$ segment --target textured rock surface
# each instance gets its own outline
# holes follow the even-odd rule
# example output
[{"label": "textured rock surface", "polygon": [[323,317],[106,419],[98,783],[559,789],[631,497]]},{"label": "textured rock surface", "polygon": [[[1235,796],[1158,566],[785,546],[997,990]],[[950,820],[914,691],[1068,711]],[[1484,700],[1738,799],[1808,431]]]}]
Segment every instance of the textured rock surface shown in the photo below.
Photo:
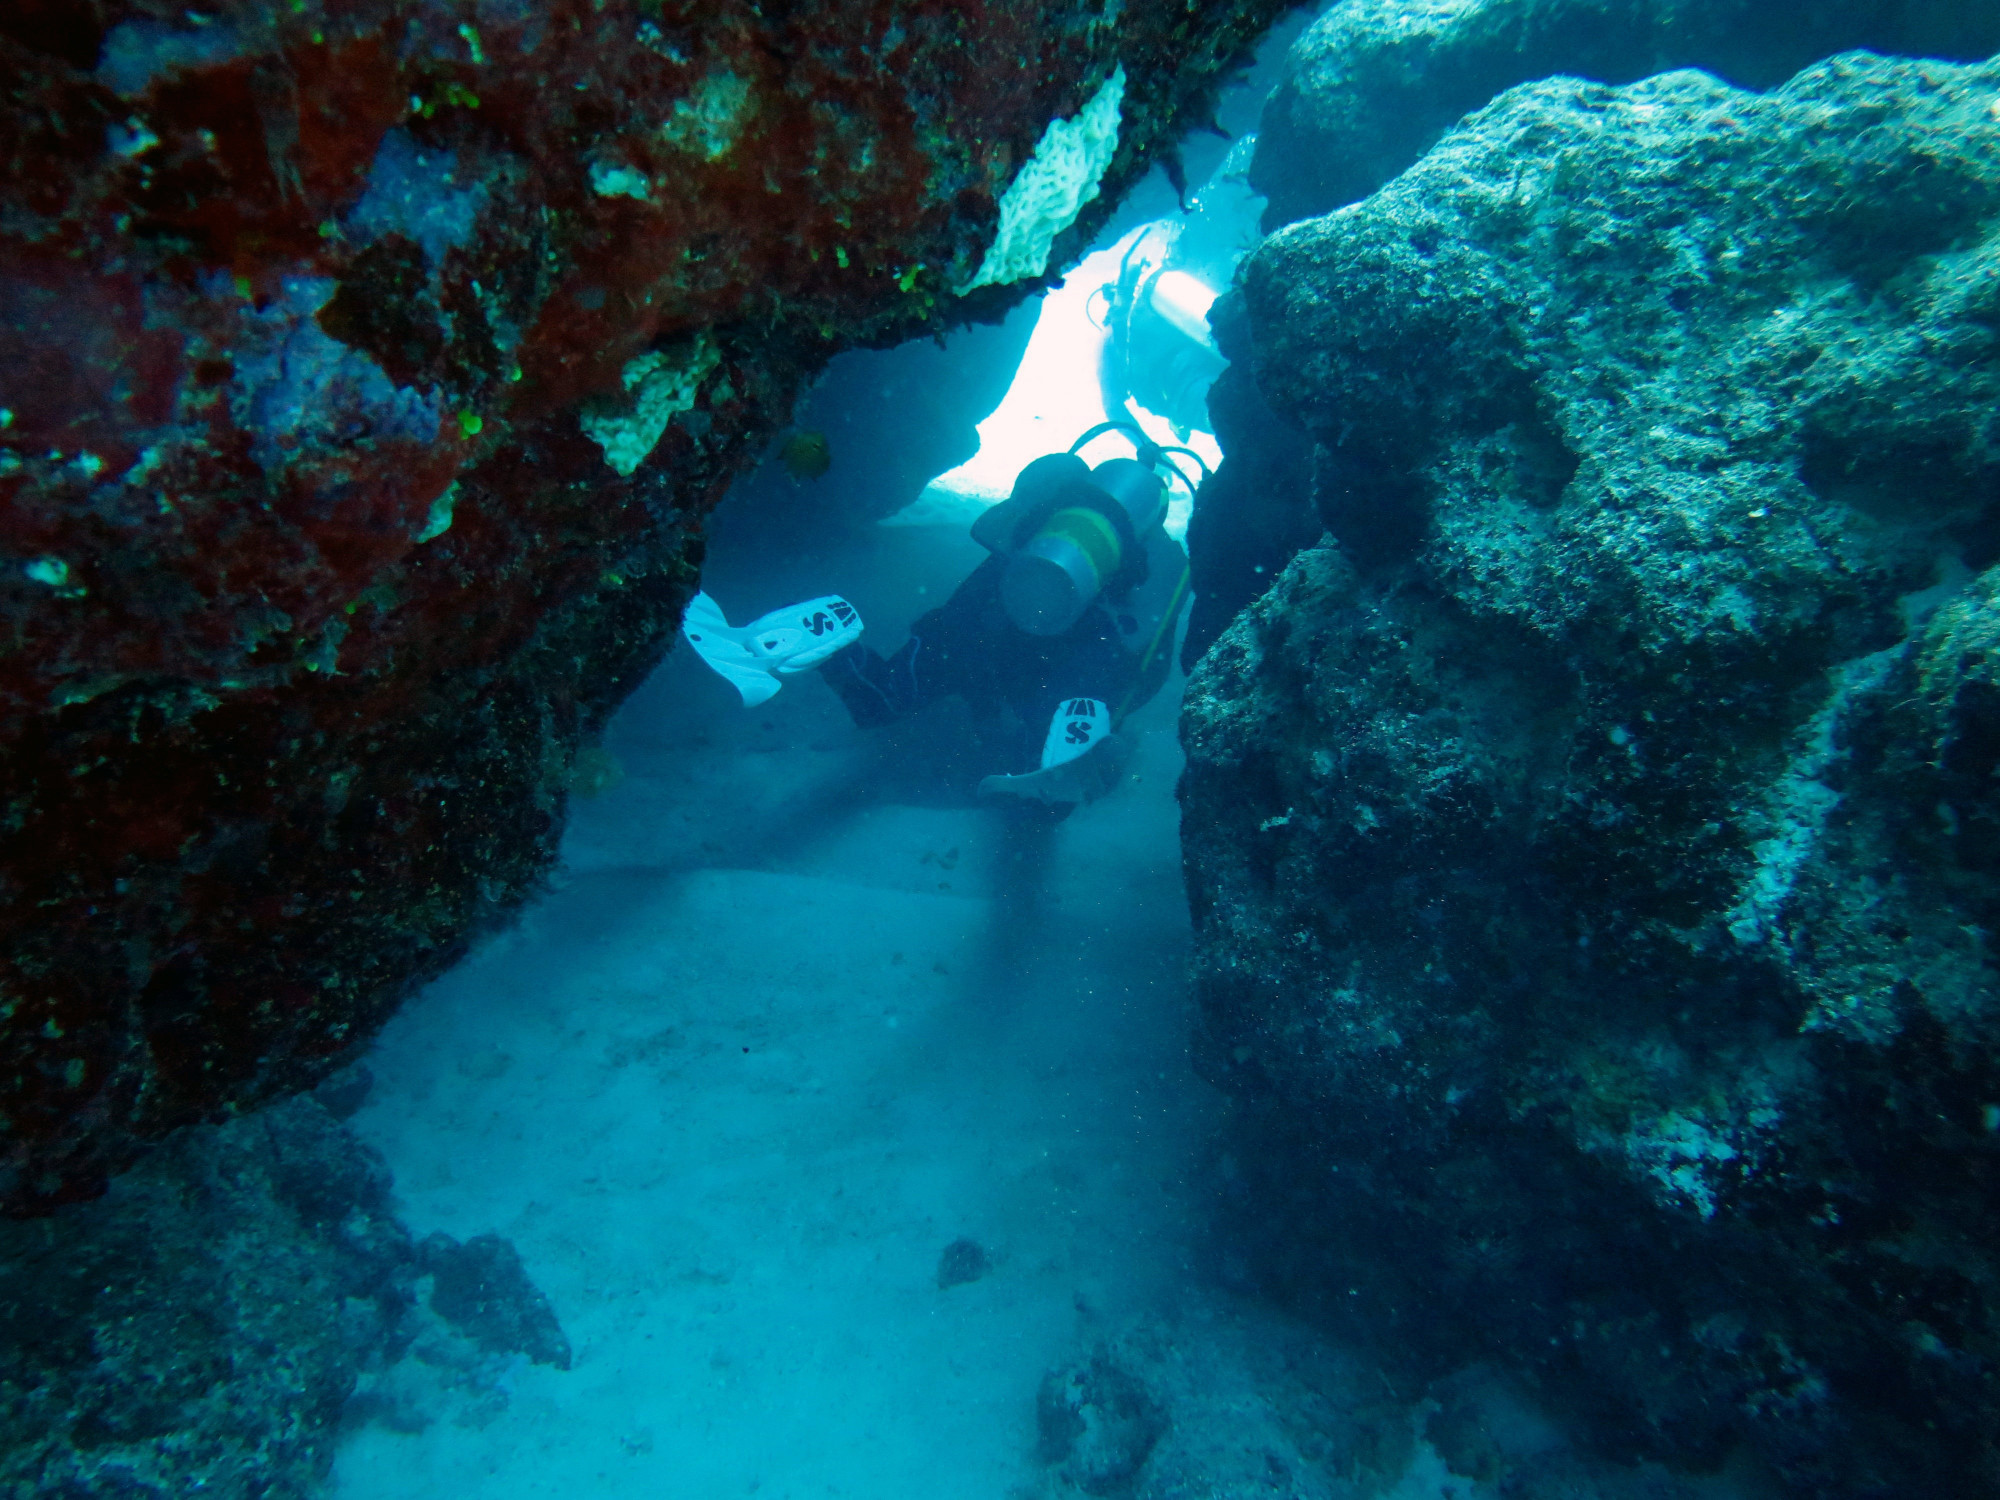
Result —
[{"label": "textured rock surface", "polygon": [[1145,1386],[1108,1351],[1101,1350],[1046,1373],[1037,1394],[1038,1459],[1057,1468],[1061,1479],[1087,1495],[1106,1495],[1129,1489],[1170,1423],[1165,1412]]},{"label": "textured rock surface", "polygon": [[549,1302],[530,1279],[517,1251],[510,1242],[489,1232],[460,1244],[442,1233],[432,1233],[419,1246],[421,1263],[434,1279],[428,1305],[434,1313],[489,1354],[523,1353],[535,1362],[567,1370],[571,1364],[571,1347]]},{"label": "textured rock surface", "polygon": [[[1678,1474],[1658,1462],[1613,1462],[1581,1446],[1543,1411],[1533,1392],[1490,1366],[1472,1366],[1426,1388],[1404,1381],[1361,1351],[1331,1343],[1260,1298],[1220,1299],[1212,1283],[1173,1308],[1106,1335],[1096,1330],[1091,1346],[1048,1372],[1036,1395],[1038,1454],[1046,1466],[1038,1482],[1017,1492],[1019,1500],[1072,1500],[1080,1494],[1108,1493],[1139,1500],[1372,1500],[1385,1496],[1458,1497],[1500,1495],[1509,1500],[1712,1500],[1719,1496],[1768,1496],[1768,1485],[1719,1483],[1715,1474]],[[1731,1479],[1752,1478],[1744,1464]]]},{"label": "textured rock surface", "polygon": [[2000,5],[1990,0],[1820,0],[1812,4],[1774,5],[1762,0],[1344,0],[1331,8],[1292,48],[1284,78],[1266,109],[1252,181],[1270,198],[1266,222],[1273,227],[1356,201],[1406,168],[1461,117],[1516,84],[1560,73],[1620,84],[1672,68],[1701,67],[1747,88],[1770,88],[1815,60],[1850,47],[1972,61],[2000,50]]},{"label": "textured rock surface", "polygon": [[1990,948],[2000,902],[2000,514],[2000,69],[1884,61],[1855,53],[1758,97],[1690,72],[1616,89],[1559,79],[1509,92],[1367,202],[1274,235],[1246,272],[1264,394],[1319,439],[1318,500],[1336,545],[1308,550],[1214,648],[1189,690],[1184,828],[1208,1069],[1246,1103],[1241,1160],[1261,1192],[1266,1272],[1418,1358],[1464,1359],[1468,1343],[1527,1362],[1618,1450],[1713,1462],[1745,1439],[1805,1495],[1989,1495],[1999,1486],[1995,1245],[2000,1243],[2000,1002]]},{"label": "textured rock surface", "polygon": [[410,1239],[389,1210],[387,1174],[315,1103],[302,1099],[249,1120],[189,1132],[94,1204],[72,1206],[49,1220],[0,1226],[0,1485],[9,1495],[297,1495],[324,1465],[343,1404],[362,1368],[392,1352],[408,1314],[413,1276]]},{"label": "textured rock surface", "polygon": [[[418,1248],[392,1213],[387,1172],[316,1101],[302,1098],[227,1125],[190,1130],[118,1182],[109,1196],[34,1222],[0,1224],[0,1491],[21,1497],[212,1495],[232,1500],[313,1493],[357,1383],[379,1380],[413,1341],[430,1364],[455,1354],[457,1384],[500,1406],[492,1325],[511,1309],[518,1338],[497,1340],[501,1350],[567,1365],[567,1344],[507,1242],[483,1235],[462,1247],[440,1235]],[[479,1317],[451,1305],[442,1291],[455,1266],[497,1264],[514,1277],[506,1296],[482,1298]],[[417,1296],[426,1272],[436,1276],[438,1318],[425,1318]]]},{"label": "textured rock surface", "polygon": [[471,927],[521,898],[551,855],[574,751],[656,658],[693,580],[704,511],[829,354],[1000,311],[1020,289],[950,290],[976,280],[1009,190],[1052,122],[1119,101],[1117,149],[1075,228],[1030,224],[1062,256],[1211,101],[1216,79],[1278,7],[1275,0],[1099,6],[1082,0],[779,7],[652,0],[372,0],[356,5],[25,0],[0,13],[0,61],[10,80],[0,133],[0,717],[0,1201],[18,1210],[85,1193],[166,1128],[306,1084],[368,1035],[408,988],[453,960]]}]

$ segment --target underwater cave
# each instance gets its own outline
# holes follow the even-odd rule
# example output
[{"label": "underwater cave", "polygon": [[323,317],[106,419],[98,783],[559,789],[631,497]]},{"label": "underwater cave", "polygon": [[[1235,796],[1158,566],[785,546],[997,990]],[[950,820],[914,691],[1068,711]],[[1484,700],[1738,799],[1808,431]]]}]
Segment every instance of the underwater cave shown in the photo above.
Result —
[{"label": "underwater cave", "polygon": [[0,0],[0,934],[0,1490],[24,1500],[829,1496],[1172,1500],[1984,1500],[2000,1491],[2000,797],[1991,771],[2000,635],[1991,478],[2000,468],[2000,0],[1856,0],[1779,12],[1744,0],[828,0],[213,0]]}]

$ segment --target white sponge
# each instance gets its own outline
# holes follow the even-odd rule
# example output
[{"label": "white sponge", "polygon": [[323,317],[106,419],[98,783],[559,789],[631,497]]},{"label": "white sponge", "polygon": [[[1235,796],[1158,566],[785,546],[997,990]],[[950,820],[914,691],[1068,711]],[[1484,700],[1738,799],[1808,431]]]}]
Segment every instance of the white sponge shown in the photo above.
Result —
[{"label": "white sponge", "polygon": [[1098,196],[1100,182],[1116,151],[1126,77],[1121,63],[1074,119],[1051,121],[1030,161],[1019,171],[1003,197],[998,235],[974,279],[957,290],[962,294],[988,284],[1007,284],[1044,273],[1054,238],[1073,223],[1083,206]]}]

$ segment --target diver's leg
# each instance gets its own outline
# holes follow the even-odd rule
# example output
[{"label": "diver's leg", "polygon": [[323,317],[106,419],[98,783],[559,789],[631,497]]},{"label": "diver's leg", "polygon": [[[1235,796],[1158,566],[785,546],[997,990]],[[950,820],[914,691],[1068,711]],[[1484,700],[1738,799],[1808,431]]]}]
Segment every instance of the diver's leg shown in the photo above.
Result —
[{"label": "diver's leg", "polygon": [[1114,622],[1102,608],[1093,608],[1067,633],[1052,643],[1060,649],[1043,651],[1034,670],[1022,674],[1013,685],[1011,696],[1015,709],[1025,722],[1041,728],[1071,699],[1099,700],[1117,714],[1130,694],[1138,675],[1136,661],[1121,643]]},{"label": "diver's leg", "polygon": [[865,645],[853,644],[827,660],[819,675],[841,699],[858,728],[877,727],[908,715],[928,701],[921,691],[916,664],[922,648],[922,637],[914,635],[891,657],[885,657]]},{"label": "diver's leg", "polygon": [[997,574],[991,559],[966,578],[944,604],[923,614],[913,625],[909,639],[892,655],[887,657],[856,643],[828,659],[820,671],[860,727],[872,727],[905,717],[937,699],[957,694],[976,701],[992,697],[987,681],[996,645],[993,621]]}]

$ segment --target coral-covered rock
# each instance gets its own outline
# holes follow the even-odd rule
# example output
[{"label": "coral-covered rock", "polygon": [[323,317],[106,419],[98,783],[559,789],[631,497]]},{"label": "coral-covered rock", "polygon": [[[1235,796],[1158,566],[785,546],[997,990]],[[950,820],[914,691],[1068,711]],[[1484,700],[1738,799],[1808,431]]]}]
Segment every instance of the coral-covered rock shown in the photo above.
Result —
[{"label": "coral-covered rock", "polygon": [[24,1500],[77,1496],[304,1496],[329,1467],[344,1405],[364,1373],[393,1359],[411,1336],[418,1258],[409,1236],[391,1212],[387,1171],[315,1102],[300,1098],[248,1119],[187,1131],[97,1202],[67,1206],[50,1221],[0,1225],[0,1490]]},{"label": "coral-covered rock", "polygon": [[1037,1394],[1038,1459],[1056,1467],[1065,1482],[1086,1494],[1102,1496],[1128,1490],[1169,1424],[1167,1415],[1144,1385],[1106,1349],[1046,1372]]},{"label": "coral-covered rock", "polygon": [[1619,84],[1672,68],[1703,67],[1745,88],[1768,89],[1815,60],[1852,48],[1972,61],[2000,50],[2000,5],[1989,0],[1826,0],[1793,6],[1750,0],[1340,0],[1295,44],[1265,113],[1252,180],[1270,198],[1266,224],[1274,227],[1354,202],[1401,172],[1463,116],[1515,84],[1559,74]]},{"label": "coral-covered rock", "polygon": [[339,1124],[324,1102],[342,1093],[337,1086],[223,1123],[183,1131],[93,1202],[66,1205],[44,1220],[0,1223],[0,1489],[13,1500],[202,1495],[248,1500],[317,1495],[344,1427],[371,1418],[406,1430],[444,1415],[458,1421],[488,1421],[507,1405],[507,1376],[517,1356],[568,1368],[570,1348],[554,1312],[507,1240],[485,1233],[462,1244],[440,1233],[416,1244],[393,1212],[390,1176],[380,1159]]},{"label": "coral-covered rock", "polygon": [[1278,0],[760,6],[745,0],[367,0],[349,5],[231,0],[195,11],[158,0],[23,0],[0,16],[0,596],[0,1201],[21,1209],[87,1192],[164,1129],[306,1084],[369,1035],[402,993],[452,960],[477,922],[521,899],[552,854],[573,751],[657,657],[695,578],[704,510],[788,410],[800,381],[834,352],[998,313],[1075,248],[1155,155],[1206,113],[1218,81],[1279,7]]},{"label": "coral-covered rock", "polygon": [[536,1362],[567,1370],[571,1364],[571,1347],[546,1296],[533,1284],[512,1243],[490,1232],[461,1243],[442,1233],[432,1233],[418,1247],[424,1266],[434,1280],[428,1306],[438,1317],[490,1354],[521,1353]]},{"label": "coral-covered rock", "polygon": [[1708,1463],[1747,1439],[1804,1495],[1989,1495],[1999,1487],[2000,983],[1990,939],[2000,924],[2000,233],[2000,71],[1845,55],[1760,97],[1686,71],[1618,89],[1558,79],[1508,92],[1366,202],[1277,233],[1248,266],[1245,288],[1266,396],[1319,440],[1318,500],[1334,544],[1307,551],[1210,653],[1189,690],[1184,829],[1208,1070],[1244,1101],[1272,1271],[1402,1349],[1462,1360],[1469,1340],[1569,1392],[1614,1447]]}]

